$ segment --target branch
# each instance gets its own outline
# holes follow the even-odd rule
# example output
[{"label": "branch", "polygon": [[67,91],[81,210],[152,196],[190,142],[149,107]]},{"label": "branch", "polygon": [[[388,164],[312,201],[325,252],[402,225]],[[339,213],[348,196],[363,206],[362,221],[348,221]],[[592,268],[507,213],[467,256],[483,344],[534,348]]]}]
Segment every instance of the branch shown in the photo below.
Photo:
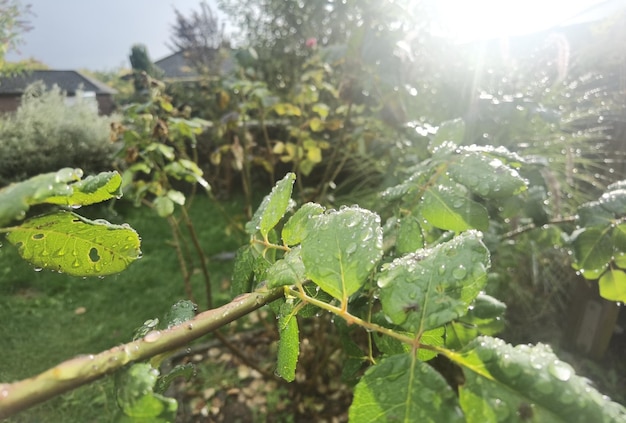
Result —
[{"label": "branch", "polygon": [[0,419],[8,417],[18,412],[107,375],[131,362],[143,360],[186,345],[190,342],[249,313],[279,298],[284,291],[280,288],[269,291],[261,291],[240,295],[224,306],[201,313],[180,325],[161,331],[152,331],[142,339],[115,347],[95,355],[81,355],[66,361],[31,378],[8,384],[0,384]]}]

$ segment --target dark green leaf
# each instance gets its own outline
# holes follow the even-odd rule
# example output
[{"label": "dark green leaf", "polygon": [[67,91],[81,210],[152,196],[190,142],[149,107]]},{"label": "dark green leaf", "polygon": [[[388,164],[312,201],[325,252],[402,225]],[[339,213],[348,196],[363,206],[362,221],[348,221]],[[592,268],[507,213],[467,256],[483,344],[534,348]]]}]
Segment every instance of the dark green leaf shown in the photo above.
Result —
[{"label": "dark green leaf", "polygon": [[231,292],[234,295],[238,295],[252,290],[252,282],[254,275],[254,264],[255,260],[254,253],[249,245],[238,249],[234,261],[234,266],[232,275]]},{"label": "dark green leaf", "polygon": [[467,313],[467,309],[486,282],[489,264],[489,253],[483,244],[479,232],[468,231],[448,242],[429,249],[424,249],[395,260],[391,264],[384,266],[379,276],[378,284],[381,289],[380,298],[384,312],[392,322],[401,326],[412,333],[417,333],[436,328]]},{"label": "dark green leaf", "polygon": [[592,227],[590,228],[582,228],[574,233],[571,240],[573,248],[575,261],[574,266],[586,279],[596,279],[604,270],[612,259],[613,255],[613,241],[611,231],[611,227]]},{"label": "dark green leaf", "polygon": [[259,231],[263,237],[267,237],[269,232],[280,220],[284,215],[288,209],[295,177],[295,173],[288,173],[284,178],[275,185],[270,194],[265,197],[253,216],[250,222],[245,225],[245,229],[248,234],[253,235]]},{"label": "dark green leaf", "polygon": [[7,235],[7,239],[18,248],[18,252],[24,259],[41,268],[46,268],[76,276],[102,276],[120,272],[141,256],[139,237],[133,229],[126,225],[114,225],[102,220],[91,221],[73,213],[61,211],[31,219],[14,229]]},{"label": "dark green leaf", "polygon": [[577,222],[581,227],[604,226],[610,226],[615,218],[613,214],[601,206],[601,204],[597,201],[593,201],[584,204],[578,208],[577,215]]},{"label": "dark green leaf", "polygon": [[506,310],[506,304],[493,297],[482,293],[477,296],[472,305],[470,313],[471,313],[478,318],[483,319],[488,319],[492,318],[501,317]]},{"label": "dark green leaf", "polygon": [[295,373],[299,352],[299,333],[298,324],[293,305],[285,302],[281,307],[278,324],[280,338],[278,346],[278,354],[276,374],[289,382],[295,380]]},{"label": "dark green leaf", "polygon": [[300,252],[300,247],[298,246],[291,249],[282,259],[277,261],[269,267],[266,274],[268,286],[272,288],[287,285],[301,284],[305,278],[305,269]]},{"label": "dark green leaf", "polygon": [[298,244],[306,237],[307,222],[311,219],[312,216],[323,213],[324,209],[321,205],[314,203],[307,203],[300,207],[294,214],[285,224],[282,231],[282,239],[285,245],[289,245],[290,246]]},{"label": "dark green leaf", "polygon": [[356,207],[350,207],[320,215],[312,216],[307,231],[307,235],[301,243],[302,248],[301,253],[308,277],[330,295],[344,302],[362,286],[368,276],[382,256],[382,229],[380,225],[380,218],[372,212]]},{"label": "dark green leaf", "polygon": [[445,142],[451,142],[458,145],[463,143],[465,132],[465,122],[461,119],[456,119],[443,122],[438,128],[436,133],[428,146],[431,150],[441,145]]},{"label": "dark green leaf", "polygon": [[600,205],[605,209],[617,217],[620,217],[626,215],[626,189],[619,189],[604,193],[599,200]]},{"label": "dark green leaf", "polygon": [[469,199],[465,190],[453,185],[448,186],[439,184],[433,187],[428,188],[424,194],[421,212],[423,216],[429,223],[438,228],[458,232],[464,231],[470,229],[477,229],[482,231],[486,231],[489,225],[489,217],[486,209],[481,205]]},{"label": "dark green leaf", "polygon": [[197,306],[192,302],[188,300],[181,300],[176,303],[172,305],[169,311],[164,318],[164,323],[167,325],[166,328],[170,328],[181,324],[195,317],[197,310]]},{"label": "dark green leaf", "polygon": [[[514,416],[522,414],[539,417],[536,421],[557,422],[620,422],[626,420],[626,408],[616,403],[612,402],[590,386],[587,379],[577,376],[571,366],[559,360],[549,346],[541,344],[535,346],[521,345],[514,347],[499,339],[487,337],[479,337],[462,353],[445,353],[449,358],[463,367],[469,384],[460,386],[460,392],[462,404],[472,422],[495,421],[516,421]],[[470,413],[470,409],[479,405],[477,396],[483,398],[480,408]],[[510,420],[498,417],[508,415]],[[481,380],[480,384],[475,383],[477,378]],[[474,380],[469,374],[475,373]]]},{"label": "dark green leaf", "polygon": [[165,393],[174,379],[181,377],[188,381],[195,373],[195,369],[193,363],[188,363],[184,364],[176,365],[168,374],[160,376],[155,384],[154,391],[159,394]]},{"label": "dark green leaf", "polygon": [[455,394],[441,375],[430,366],[411,354],[401,354],[386,358],[368,369],[357,385],[354,394],[354,399],[349,411],[349,421],[362,423],[385,422],[444,422],[449,423],[465,421]]},{"label": "dark green leaf", "polygon": [[424,247],[424,242],[421,225],[419,223],[418,219],[412,215],[410,215],[403,218],[400,222],[396,243],[396,252],[399,254],[414,252]]},{"label": "dark green leaf", "polygon": [[464,185],[473,192],[485,198],[505,198],[517,194],[527,188],[525,183],[516,170],[506,165],[499,159],[490,156],[481,152],[471,151],[463,151],[458,159],[449,163],[448,168],[448,172],[451,177],[459,183]]}]

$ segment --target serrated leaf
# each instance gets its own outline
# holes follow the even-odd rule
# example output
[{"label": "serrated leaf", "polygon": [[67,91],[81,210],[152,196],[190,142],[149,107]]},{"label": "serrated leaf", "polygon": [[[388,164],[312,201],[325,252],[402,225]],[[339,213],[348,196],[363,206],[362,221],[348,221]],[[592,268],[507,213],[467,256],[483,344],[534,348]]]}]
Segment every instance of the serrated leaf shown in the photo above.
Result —
[{"label": "serrated leaf", "polygon": [[516,170],[506,165],[499,159],[480,152],[472,151],[462,151],[459,158],[449,163],[448,168],[449,175],[457,182],[465,186],[471,191],[485,198],[493,199],[506,198],[516,194],[526,189],[526,183]]},{"label": "serrated leaf", "polygon": [[238,249],[234,261],[234,265],[231,284],[231,293],[234,295],[238,295],[252,290],[252,281],[254,277],[254,270],[255,256],[250,246],[245,246]]},{"label": "serrated leaf", "polygon": [[422,216],[432,225],[438,228],[458,232],[464,231],[470,229],[477,229],[482,231],[486,231],[489,225],[489,218],[487,210],[481,205],[470,199],[464,191],[454,186],[437,185],[427,189],[424,194],[421,210]]},{"label": "serrated leaf", "polygon": [[378,279],[378,285],[381,289],[380,298],[384,312],[393,324],[400,325],[411,333],[417,333],[436,328],[467,313],[467,308],[485,285],[487,278],[487,270],[490,264],[488,251],[482,242],[480,234],[474,231],[468,231],[445,243],[404,256],[383,267]]},{"label": "serrated leaf", "polygon": [[626,274],[624,271],[616,269],[608,269],[599,279],[599,292],[602,297],[608,300],[613,301],[626,302]]},{"label": "serrated leaf", "polygon": [[276,371],[277,375],[289,382],[295,380],[295,373],[299,352],[299,334],[298,323],[294,312],[293,305],[285,302],[281,307],[278,324],[279,334],[278,354]]},{"label": "serrated leaf", "polygon": [[307,277],[313,281],[323,290],[332,296],[344,302],[362,286],[368,276],[382,256],[382,230],[379,217],[370,211],[356,207],[351,207],[311,217],[307,229],[307,236],[303,239],[301,244],[302,248],[301,253],[306,270]]},{"label": "serrated leaf", "polygon": [[139,419],[153,419],[149,421],[174,421],[178,405],[176,400],[172,398],[168,398],[152,392],[158,378],[159,372],[147,363],[138,363],[118,372],[115,379],[116,393],[116,399],[118,405],[126,416]]},{"label": "serrated leaf", "polygon": [[[550,416],[536,421],[563,422],[618,422],[626,420],[626,408],[616,403],[612,402],[590,386],[587,379],[577,376],[570,365],[558,359],[549,346],[541,344],[534,346],[524,345],[512,346],[499,339],[488,337],[479,337],[469,345],[467,349],[461,353],[445,352],[446,356],[463,367],[467,378],[470,382],[469,386],[460,385],[461,404],[468,415],[468,422],[513,421],[516,415],[538,416]],[[484,400],[480,408],[482,412],[478,414],[479,410],[470,411],[477,406],[476,396],[481,396]],[[481,386],[472,383],[471,373],[481,380]],[[470,399],[464,401],[466,393]],[[492,408],[497,403],[499,408]]]},{"label": "serrated leaf", "polygon": [[20,255],[37,267],[46,268],[76,276],[102,276],[121,272],[141,255],[139,237],[133,229],[126,225],[114,225],[102,220],[92,221],[72,213],[63,211],[30,219],[7,234],[7,240],[17,247]]},{"label": "serrated leaf", "polygon": [[307,223],[312,216],[322,214],[324,209],[321,205],[314,203],[306,203],[298,209],[284,225],[281,236],[284,244],[290,246],[299,244],[306,235]]},{"label": "serrated leaf", "polygon": [[181,324],[195,317],[197,310],[197,306],[192,302],[188,300],[180,300],[171,306],[169,311],[164,318],[164,323],[166,324],[166,328],[170,328]]},{"label": "serrated leaf", "polygon": [[269,288],[287,285],[301,284],[305,279],[305,268],[300,253],[300,247],[298,246],[287,252],[283,258],[277,261],[270,266],[266,273]]},{"label": "serrated leaf", "polygon": [[571,240],[574,254],[574,266],[586,279],[596,279],[604,270],[613,257],[613,241],[611,231],[612,227],[608,227],[600,227],[582,228],[574,233]]},{"label": "serrated leaf", "polygon": [[161,217],[168,217],[174,213],[174,202],[168,197],[161,196],[154,199],[153,204],[157,213]]},{"label": "serrated leaf", "polygon": [[48,199],[52,197],[68,196],[72,194],[72,188],[68,183],[79,180],[82,176],[82,170],[78,169],[65,168],[56,172],[38,175],[25,181],[8,185],[0,190],[0,227],[3,227],[14,220],[22,220],[25,216],[30,206],[43,203]]},{"label": "serrated leaf", "polygon": [[275,185],[270,194],[265,197],[253,216],[250,222],[245,225],[245,229],[248,234],[253,235],[259,231],[262,236],[266,238],[269,232],[280,220],[284,215],[288,209],[295,177],[295,173],[288,173],[284,178]]},{"label": "serrated leaf", "polygon": [[368,369],[355,388],[353,402],[349,410],[349,421],[361,423],[388,422],[441,422],[452,423],[465,421],[455,394],[442,376],[429,365],[418,360],[413,354],[401,354],[386,358]]},{"label": "serrated leaf", "polygon": [[45,200],[46,203],[70,206],[81,206],[93,204],[105,201],[114,198],[119,198],[122,194],[121,190],[122,176],[117,172],[103,172],[93,176],[88,176],[84,179],[71,184],[72,194],[68,196],[56,196],[50,197]]},{"label": "serrated leaf", "polygon": [[400,222],[396,243],[396,252],[399,254],[403,254],[413,252],[424,247],[424,242],[421,225],[420,226],[418,219],[414,216],[410,215],[403,218]]}]

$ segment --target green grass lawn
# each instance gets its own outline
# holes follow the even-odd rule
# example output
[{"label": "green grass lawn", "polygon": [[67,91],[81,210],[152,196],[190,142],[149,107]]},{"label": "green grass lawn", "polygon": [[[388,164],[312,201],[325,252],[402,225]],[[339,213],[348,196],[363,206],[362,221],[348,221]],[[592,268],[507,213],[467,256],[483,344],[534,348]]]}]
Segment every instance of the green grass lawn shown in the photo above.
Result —
[{"label": "green grass lawn", "polygon": [[[120,216],[103,216],[107,210],[101,209],[95,214],[113,221],[129,223],[142,237],[143,257],[119,275],[102,278],[75,278],[48,271],[37,272],[17,255],[15,248],[6,241],[0,252],[0,382],[10,382],[32,376],[64,360],[80,354],[93,354],[130,340],[134,329],[142,324],[145,320],[163,316],[172,304],[185,297],[182,280],[169,226],[165,220],[146,208],[135,208],[119,203]],[[9,422],[113,422],[116,411],[111,378],[106,378],[97,382],[57,398],[13,417]],[[245,240],[239,233],[228,235],[226,231],[227,223],[224,217],[208,199],[199,197],[194,200],[190,213],[205,252],[209,256],[223,252],[236,250]],[[216,303],[226,303],[230,297],[230,293],[222,288],[232,269],[232,261],[211,261],[209,265]],[[201,309],[205,308],[204,285],[197,258],[193,256],[192,281],[195,296],[199,299]],[[241,215],[241,202],[234,200],[222,204],[230,216]],[[86,209],[87,215],[95,213]]]}]

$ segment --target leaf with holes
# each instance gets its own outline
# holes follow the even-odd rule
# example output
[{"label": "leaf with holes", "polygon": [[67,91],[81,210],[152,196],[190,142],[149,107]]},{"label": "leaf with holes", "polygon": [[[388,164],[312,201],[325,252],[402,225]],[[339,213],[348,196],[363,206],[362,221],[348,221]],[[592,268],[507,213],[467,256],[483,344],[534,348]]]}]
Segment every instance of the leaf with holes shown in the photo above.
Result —
[{"label": "leaf with holes", "polygon": [[288,173],[284,178],[275,185],[270,194],[265,197],[250,221],[245,225],[245,229],[248,234],[253,235],[257,232],[260,232],[262,236],[266,238],[270,230],[276,226],[276,225],[284,215],[289,207],[293,185],[295,178],[295,173]]},{"label": "leaf with holes", "polygon": [[72,194],[68,196],[56,196],[50,197],[45,200],[46,203],[63,205],[68,206],[81,206],[93,204],[105,201],[115,197],[118,198],[122,195],[121,188],[122,178],[118,172],[102,172],[97,175],[89,176],[84,179],[71,184]]},{"label": "leaf with holes", "polygon": [[102,220],[91,221],[72,213],[63,211],[30,219],[20,226],[15,228],[7,235],[7,239],[18,248],[19,255],[39,268],[45,268],[77,276],[102,276],[120,272],[141,255],[139,238],[136,232],[126,225],[114,225]]},{"label": "leaf with holes", "polygon": [[477,229],[483,231],[487,231],[489,224],[489,218],[487,210],[481,205],[469,198],[465,188],[456,184],[444,185],[440,184],[433,187],[429,187],[424,194],[421,211],[424,218],[432,225],[441,229],[459,232],[471,229]]},{"label": "leaf with holes", "polygon": [[468,231],[445,243],[404,256],[383,267],[378,279],[378,284],[381,289],[380,298],[384,313],[394,323],[413,333],[418,333],[441,326],[467,313],[467,308],[485,285],[487,278],[487,270],[490,264],[488,251],[481,241],[480,232]]},{"label": "leaf with holes", "polygon": [[441,422],[452,423],[465,421],[464,417],[455,394],[443,377],[427,363],[422,362],[414,355],[407,353],[392,356],[384,359],[368,369],[355,388],[353,402],[349,410],[349,421],[362,423],[385,422]]},{"label": "leaf with holes", "polygon": [[382,229],[380,225],[380,218],[372,212],[356,207],[349,207],[319,215],[312,216],[307,226],[307,235],[302,241],[301,255],[306,269],[306,275],[323,290],[335,298],[344,301],[359,289],[382,256]]},{"label": "leaf with holes", "polygon": [[24,218],[30,206],[43,203],[49,198],[54,197],[70,196],[73,192],[69,183],[73,181],[79,181],[82,175],[82,170],[78,169],[64,168],[57,172],[38,175],[22,182],[11,184],[4,188],[0,189],[0,227],[3,227],[14,220],[20,220]]},{"label": "leaf with holes", "polygon": [[611,401],[590,386],[587,379],[577,376],[570,365],[558,359],[549,346],[541,344],[512,346],[499,339],[488,337],[479,337],[470,344],[467,349],[459,353],[448,351],[442,352],[450,359],[463,368],[467,383],[459,386],[460,400],[469,422],[513,422],[517,421],[576,422],[615,422],[626,421],[626,410],[623,406]]}]

